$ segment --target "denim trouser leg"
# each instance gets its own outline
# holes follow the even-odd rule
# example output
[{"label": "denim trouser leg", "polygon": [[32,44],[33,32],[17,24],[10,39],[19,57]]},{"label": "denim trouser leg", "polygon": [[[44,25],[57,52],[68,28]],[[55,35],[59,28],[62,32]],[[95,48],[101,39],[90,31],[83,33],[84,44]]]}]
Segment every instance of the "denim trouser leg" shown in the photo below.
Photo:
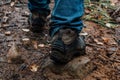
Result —
[{"label": "denim trouser leg", "polygon": [[81,18],[84,13],[84,0],[55,0],[55,4],[52,14],[52,19],[51,17],[52,25],[50,31],[50,35],[53,36],[55,32],[59,30],[59,29],[64,27],[73,28],[77,30],[79,32],[82,30],[83,24],[80,18]]},{"label": "denim trouser leg", "polygon": [[50,0],[28,0],[29,3],[28,4],[29,10],[32,12],[38,12],[38,13],[46,15],[46,16],[50,14],[50,11],[49,6]]},{"label": "denim trouser leg", "polygon": [[[77,30],[79,32],[80,32],[83,26],[81,19],[80,19],[84,13],[84,0],[54,0],[55,2],[54,8],[52,12],[51,20],[52,24],[50,31],[50,35],[53,36],[54,34],[55,33],[60,29],[64,27],[73,28]],[[41,13],[45,13],[49,11],[49,6],[48,8],[49,0],[29,0],[29,9],[32,11],[36,11]]]}]

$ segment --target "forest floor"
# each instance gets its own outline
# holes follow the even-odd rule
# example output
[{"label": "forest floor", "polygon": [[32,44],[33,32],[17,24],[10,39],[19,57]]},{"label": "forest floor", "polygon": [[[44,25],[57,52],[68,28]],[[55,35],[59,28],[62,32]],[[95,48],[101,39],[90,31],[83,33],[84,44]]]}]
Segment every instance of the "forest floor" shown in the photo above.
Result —
[{"label": "forest floor", "polygon": [[[24,3],[23,3],[11,1],[10,3],[2,4],[1,3],[0,10],[0,80],[49,80],[81,80],[78,78],[74,78],[74,76],[70,77],[65,77],[68,75],[62,75],[58,77],[60,78],[55,79],[49,78],[44,76],[42,73],[41,63],[50,52],[50,46],[48,38],[48,28],[41,34],[33,34],[33,33],[29,31],[29,26],[27,20],[29,15],[29,11],[27,7],[27,3],[25,0]],[[90,58],[92,63],[97,67],[82,80],[119,80],[120,78],[120,26],[113,28],[107,28],[103,27],[96,23],[88,21],[83,21],[86,26],[83,30],[81,35],[85,35],[86,45],[87,45],[86,49],[86,53],[89,58]],[[13,47],[17,48],[17,49],[23,60],[23,61],[18,63],[12,64],[9,59],[9,56],[12,50],[14,50]],[[55,73],[50,76],[56,76]],[[8,0],[6,0],[2,2],[6,3],[4,2]],[[53,4],[52,2],[51,7]],[[13,44],[14,42],[15,46]]]}]

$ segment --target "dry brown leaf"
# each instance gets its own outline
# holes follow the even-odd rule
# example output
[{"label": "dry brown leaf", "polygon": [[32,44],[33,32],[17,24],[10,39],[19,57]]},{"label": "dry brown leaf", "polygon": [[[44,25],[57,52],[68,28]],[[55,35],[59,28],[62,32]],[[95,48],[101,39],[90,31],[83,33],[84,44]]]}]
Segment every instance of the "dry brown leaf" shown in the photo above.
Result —
[{"label": "dry brown leaf", "polygon": [[7,54],[8,63],[12,63],[12,59],[16,59],[14,58],[18,59],[16,58],[20,56],[20,55],[18,51],[18,49],[15,43],[13,41],[12,45]]},{"label": "dry brown leaf", "polygon": [[103,43],[98,41],[97,39],[94,39],[95,42],[100,45],[103,45]]},{"label": "dry brown leaf", "polygon": [[31,66],[29,67],[32,72],[36,72],[38,70],[39,66],[35,64],[31,64],[33,65],[29,65]]},{"label": "dry brown leaf", "polygon": [[105,37],[102,37],[103,41],[106,43],[108,43],[110,39]]},{"label": "dry brown leaf", "polygon": [[32,41],[33,45],[35,49],[38,49],[38,45],[37,41]]}]

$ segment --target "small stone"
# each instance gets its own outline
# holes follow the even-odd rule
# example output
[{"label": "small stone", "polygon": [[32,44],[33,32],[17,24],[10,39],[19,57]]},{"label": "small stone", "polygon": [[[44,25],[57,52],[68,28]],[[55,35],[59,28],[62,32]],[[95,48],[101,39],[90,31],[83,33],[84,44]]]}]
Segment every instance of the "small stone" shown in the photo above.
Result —
[{"label": "small stone", "polygon": [[4,16],[2,20],[3,23],[6,23],[8,21],[8,17]]},{"label": "small stone", "polygon": [[3,24],[4,29],[5,28],[11,26],[8,24]]},{"label": "small stone", "polygon": [[107,49],[109,50],[107,51],[116,52],[117,50],[117,48],[116,47],[112,47]]},{"label": "small stone", "polygon": [[109,28],[111,28],[111,24],[110,23],[106,23],[106,26]]},{"label": "small stone", "polygon": [[40,44],[37,46],[42,48],[46,46],[43,44]]},{"label": "small stone", "polygon": [[25,41],[29,41],[31,39],[27,38],[23,38],[22,40]]},{"label": "small stone", "polygon": [[111,3],[111,6],[115,6],[115,3]]},{"label": "small stone", "polygon": [[85,32],[84,33],[80,33],[80,35],[85,36],[87,36],[89,34]]},{"label": "small stone", "polygon": [[120,17],[117,17],[116,20],[116,22],[120,23]]},{"label": "small stone", "polygon": [[5,35],[9,36],[11,33],[11,31],[7,31],[6,30]]},{"label": "small stone", "polygon": [[11,2],[10,6],[13,7],[15,4],[15,2]]},{"label": "small stone", "polygon": [[9,42],[13,40],[13,37],[11,36],[7,36],[6,41]]},{"label": "small stone", "polygon": [[23,43],[24,44],[30,44],[30,39],[28,38],[24,38],[22,39]]},{"label": "small stone", "polygon": [[21,29],[25,32],[29,32],[31,30],[27,29]]},{"label": "small stone", "polygon": [[21,15],[24,17],[29,17],[30,13],[26,11]]},{"label": "small stone", "polygon": [[20,10],[21,12],[21,8],[19,8],[15,7],[15,11],[19,12]]},{"label": "small stone", "polygon": [[0,62],[4,62],[6,60],[2,57],[0,57]]},{"label": "small stone", "polygon": [[11,11],[6,11],[5,14],[6,16],[11,14]]},{"label": "small stone", "polygon": [[0,27],[2,27],[2,24],[0,22]]}]

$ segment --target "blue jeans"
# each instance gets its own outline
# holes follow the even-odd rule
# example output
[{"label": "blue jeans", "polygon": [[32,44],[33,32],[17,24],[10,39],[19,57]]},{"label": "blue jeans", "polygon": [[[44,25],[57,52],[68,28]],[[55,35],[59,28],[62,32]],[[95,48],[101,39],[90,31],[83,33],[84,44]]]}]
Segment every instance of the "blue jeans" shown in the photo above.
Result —
[{"label": "blue jeans", "polygon": [[[64,28],[71,28],[76,29],[78,33],[81,31],[83,27],[83,22],[82,24],[81,18],[84,13],[84,0],[54,0],[55,2],[55,3],[51,16],[51,22],[52,24],[50,30],[50,35],[53,36],[59,29]],[[31,12],[39,12],[40,14],[44,14],[49,15],[50,11],[49,5],[50,1],[51,0],[29,0],[29,1],[28,5]]]}]

